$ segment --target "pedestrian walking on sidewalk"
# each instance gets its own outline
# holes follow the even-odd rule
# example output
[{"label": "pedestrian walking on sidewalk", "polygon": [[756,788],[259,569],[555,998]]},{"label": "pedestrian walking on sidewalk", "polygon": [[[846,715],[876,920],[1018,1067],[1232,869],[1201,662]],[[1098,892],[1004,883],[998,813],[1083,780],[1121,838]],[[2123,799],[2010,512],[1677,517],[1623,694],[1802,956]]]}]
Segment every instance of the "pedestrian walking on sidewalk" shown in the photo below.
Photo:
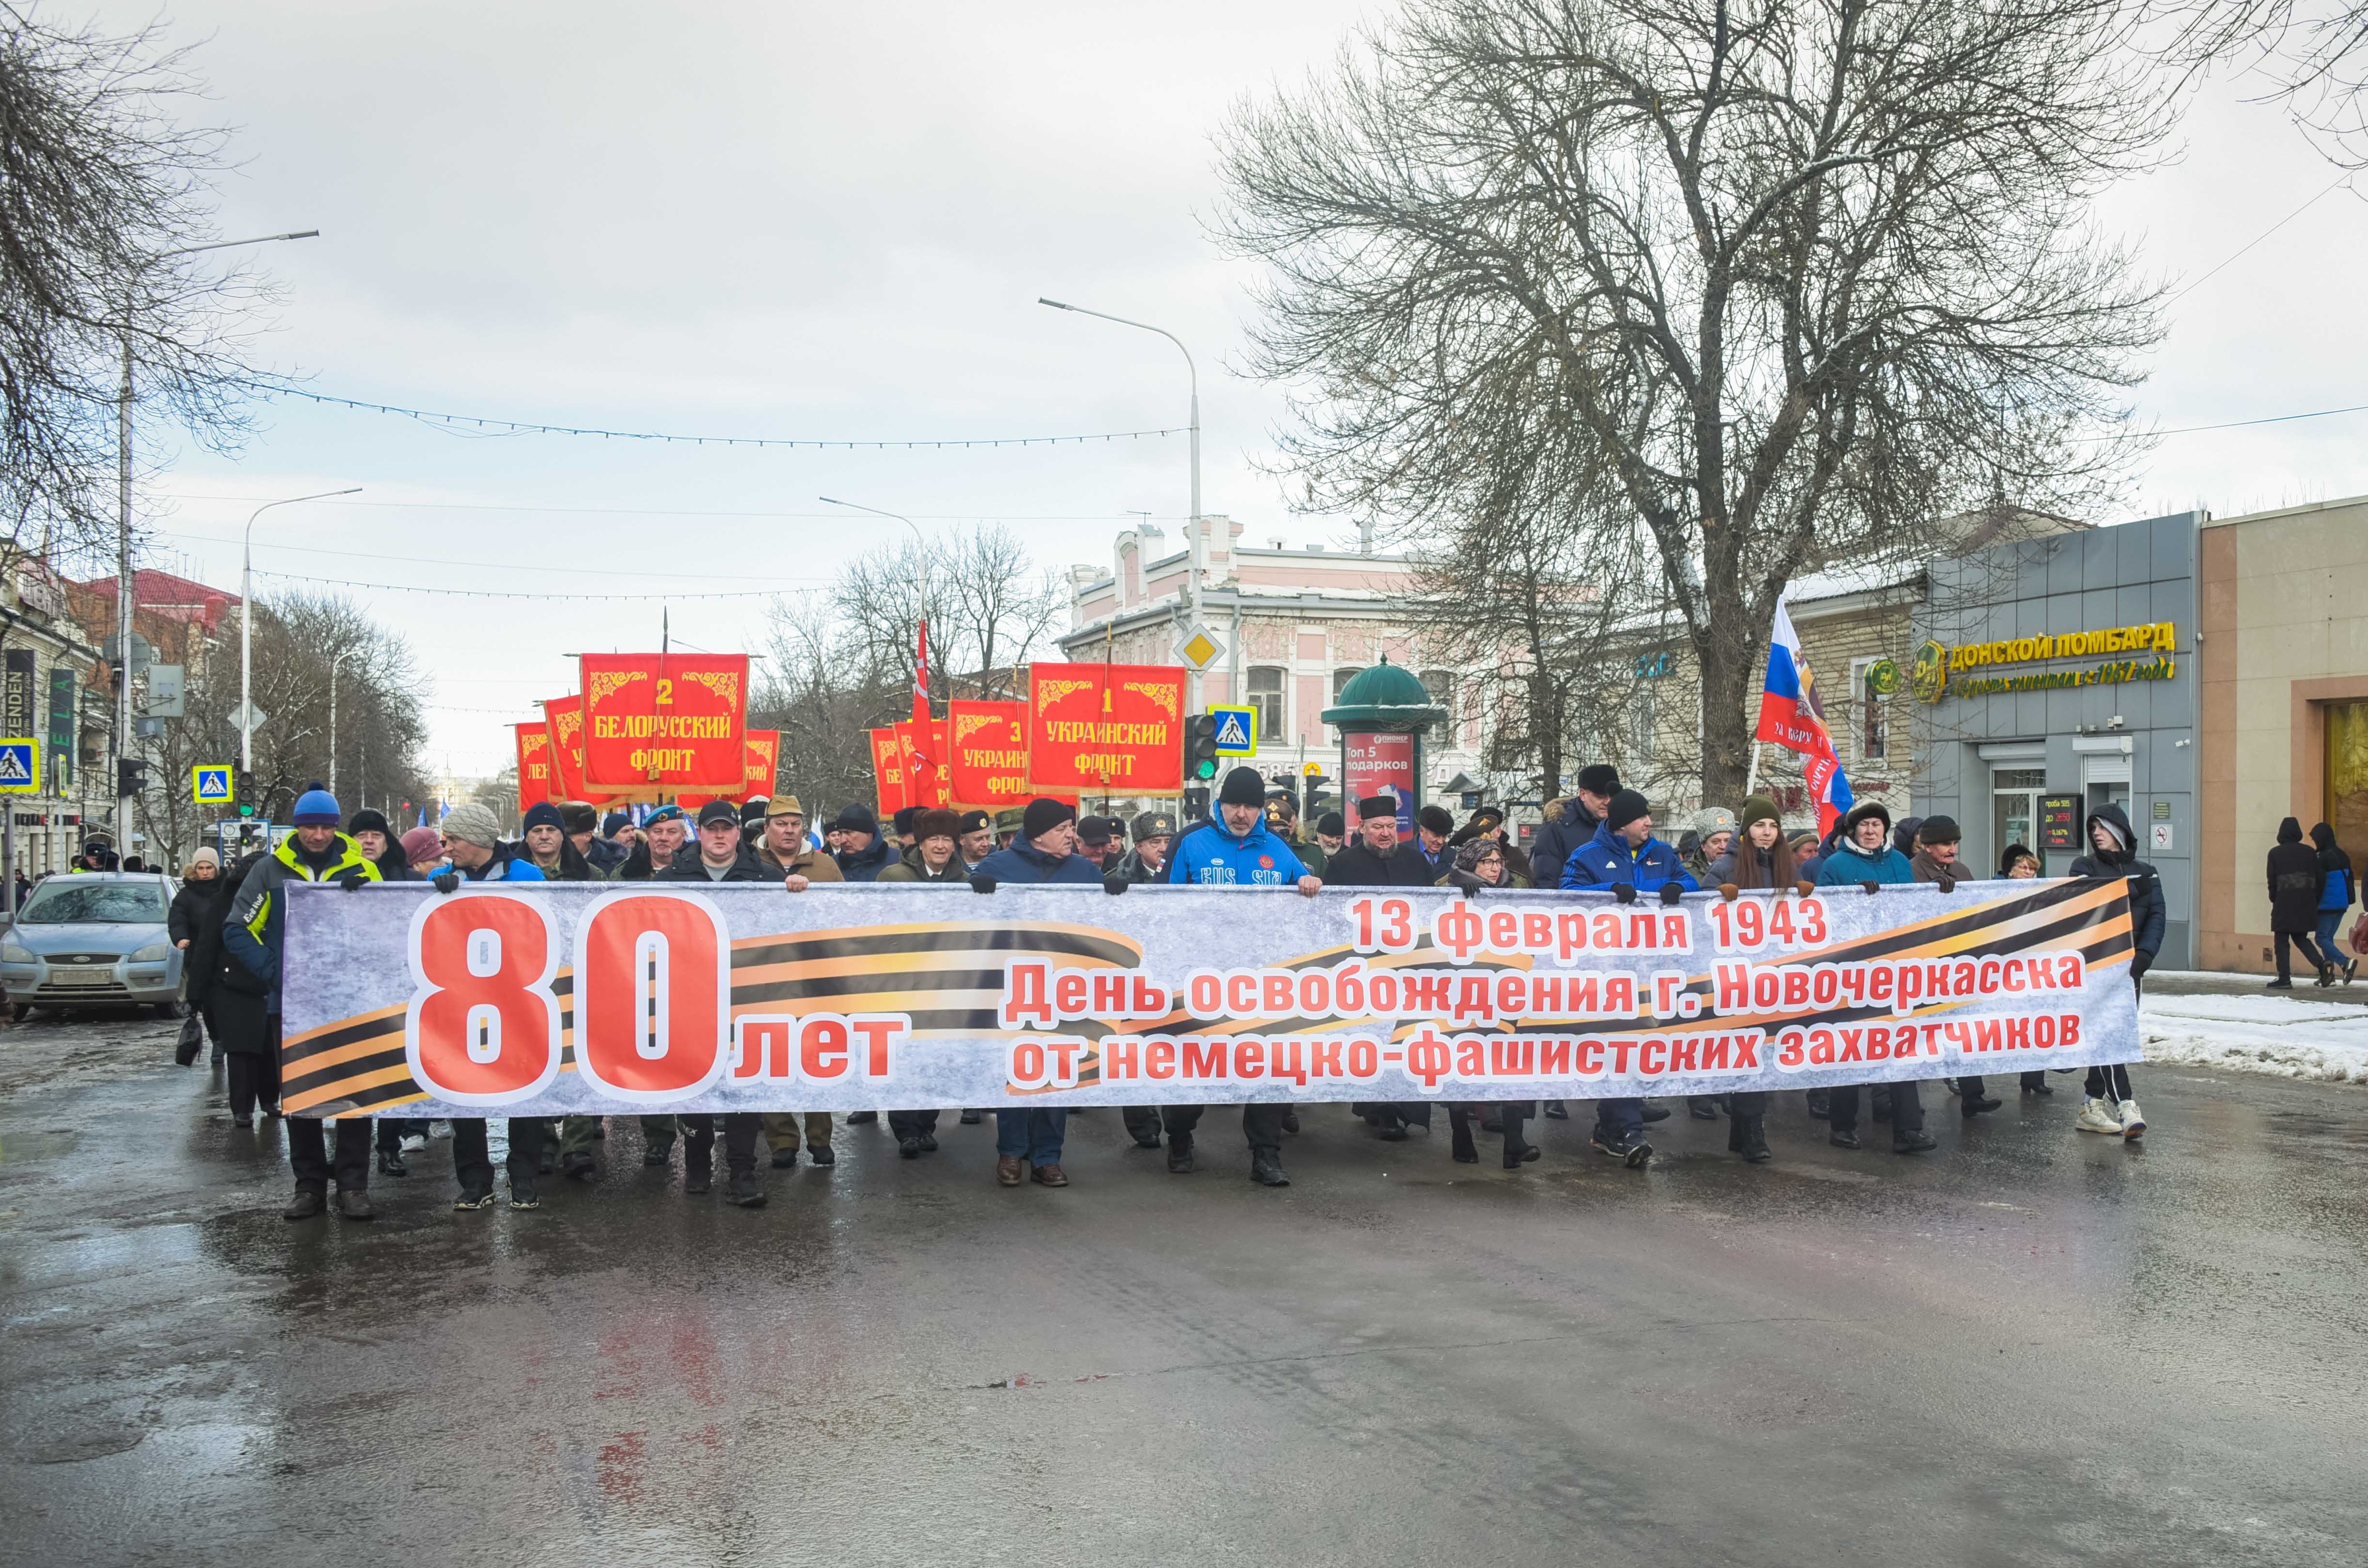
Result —
[{"label": "pedestrian walking on sidewalk", "polygon": [[2292,989],[2290,948],[2297,948],[2317,972],[2317,983],[2328,984],[2332,966],[2329,956],[2319,951],[2311,939],[2317,926],[2319,904],[2325,890],[2326,872],[2317,849],[2305,843],[2298,820],[2291,815],[2281,822],[2276,843],[2267,856],[2267,887],[2271,904],[2277,973],[2266,989]]},{"label": "pedestrian walking on sidewalk", "polygon": [[2316,937],[2319,952],[2328,966],[2328,973],[2322,978],[2320,984],[2350,983],[2357,969],[2357,960],[2341,957],[2337,944],[2341,924],[2351,906],[2359,900],[2351,858],[2338,846],[2332,827],[2323,821],[2314,825],[2310,834],[2325,880],[2318,905]]}]

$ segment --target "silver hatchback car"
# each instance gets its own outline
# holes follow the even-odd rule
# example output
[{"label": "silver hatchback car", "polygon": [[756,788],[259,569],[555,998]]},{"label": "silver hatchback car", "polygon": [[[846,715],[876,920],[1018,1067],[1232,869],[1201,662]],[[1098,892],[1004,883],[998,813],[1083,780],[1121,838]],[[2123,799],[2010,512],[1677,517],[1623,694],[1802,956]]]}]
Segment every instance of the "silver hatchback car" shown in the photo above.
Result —
[{"label": "silver hatchback car", "polygon": [[34,1006],[73,1008],[131,1005],[155,1006],[168,1017],[178,1011],[183,954],[170,940],[165,921],[176,885],[162,873],[110,873],[54,874],[35,887],[0,941],[0,980],[19,1019]]}]

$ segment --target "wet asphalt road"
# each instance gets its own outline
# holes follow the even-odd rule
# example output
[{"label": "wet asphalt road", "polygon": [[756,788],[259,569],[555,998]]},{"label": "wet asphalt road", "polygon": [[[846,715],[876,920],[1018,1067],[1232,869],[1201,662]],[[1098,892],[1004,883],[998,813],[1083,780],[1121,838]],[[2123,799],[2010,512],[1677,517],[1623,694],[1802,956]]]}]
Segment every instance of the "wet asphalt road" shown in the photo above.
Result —
[{"label": "wet asphalt road", "polygon": [[0,1037],[0,1557],[23,1563],[2359,1563],[2368,1531],[2361,1426],[2368,1406],[2368,1095],[2356,1088],[2139,1069],[2153,1131],[2141,1149],[2073,1132],[2074,1084],[1964,1128],[1936,1115],[1941,1150],[1918,1159],[1827,1149],[1793,1096],[1773,1119],[1778,1162],[1748,1169],[1724,1153],[1724,1124],[1662,1123],[1664,1157],[1637,1176],[1586,1151],[1583,1119],[1545,1125],[1546,1159],[1517,1175],[1449,1163],[1444,1138],[1383,1145],[1334,1107],[1307,1109],[1284,1192],[1251,1187],[1228,1116],[1203,1121],[1201,1173],[1172,1178],[1103,1110],[1072,1120],[1068,1191],[995,1187],[989,1127],[944,1126],[939,1155],[900,1163],[882,1128],[841,1128],[836,1170],[770,1174],[771,1207],[744,1213],[639,1165],[638,1132],[616,1122],[600,1185],[552,1181],[541,1212],[454,1214],[446,1141],[375,1187],[377,1222],[287,1224],[281,1138],[231,1128],[218,1074],[169,1064],[171,1025],[36,1019]]}]

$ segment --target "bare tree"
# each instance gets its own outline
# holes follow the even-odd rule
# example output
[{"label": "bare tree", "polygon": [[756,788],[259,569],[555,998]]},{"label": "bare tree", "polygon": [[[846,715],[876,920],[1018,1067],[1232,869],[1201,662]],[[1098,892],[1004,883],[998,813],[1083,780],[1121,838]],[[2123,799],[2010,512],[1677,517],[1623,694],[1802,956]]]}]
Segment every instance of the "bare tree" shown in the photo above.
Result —
[{"label": "bare tree", "polygon": [[2266,85],[2265,97],[2280,104],[2329,159],[2346,169],[2368,168],[2368,112],[2363,112],[2363,97],[2368,97],[2368,6],[2358,0],[2156,0],[2156,19],[2162,27],[2163,52],[2191,74],[2227,62]]},{"label": "bare tree", "polygon": [[1025,695],[1024,665],[1043,647],[1064,602],[1051,574],[1035,567],[1015,534],[1001,526],[980,526],[964,534],[929,541],[893,540],[848,560],[826,594],[785,597],[771,605],[768,652],[752,722],[768,722],[782,733],[780,774],[791,788],[837,804],[872,796],[875,787],[866,731],[909,717],[917,647],[916,623],[926,616],[931,631],[931,695],[941,710],[946,698],[1008,699]]},{"label": "bare tree", "polygon": [[106,553],[112,528],[118,405],[127,373],[138,390],[134,417],[172,422],[208,444],[226,445],[244,429],[237,398],[250,377],[239,356],[242,335],[262,290],[245,270],[221,271],[204,256],[171,254],[213,238],[211,177],[222,168],[223,132],[179,126],[171,111],[197,90],[183,51],[166,46],[154,27],[121,36],[48,20],[36,7],[0,1],[0,495],[12,533],[53,561]]},{"label": "bare tree", "polygon": [[[2093,506],[2137,444],[2082,441],[2116,419],[2138,355],[2158,337],[2153,294],[2087,221],[2097,190],[2155,160],[2171,112],[2116,0],[1410,0],[1395,29],[1364,35],[1299,94],[1239,108],[1221,140],[1225,242],[1270,266],[1254,330],[1254,369],[1292,384],[1302,426],[1285,448],[1316,509],[1434,519],[1473,441],[1516,428],[1529,449],[1497,457],[1553,472],[1607,466],[1627,505],[1580,540],[1582,555],[1617,562],[1622,530],[1643,530],[1654,579],[1606,582],[1607,595],[1673,609],[1700,671],[1705,795],[1736,798],[1749,764],[1748,695],[1781,590],[1802,569],[1919,553],[1925,520],[1992,497],[2063,511]],[[1517,396],[1543,400],[1562,416],[1508,422],[1489,411]]]}]

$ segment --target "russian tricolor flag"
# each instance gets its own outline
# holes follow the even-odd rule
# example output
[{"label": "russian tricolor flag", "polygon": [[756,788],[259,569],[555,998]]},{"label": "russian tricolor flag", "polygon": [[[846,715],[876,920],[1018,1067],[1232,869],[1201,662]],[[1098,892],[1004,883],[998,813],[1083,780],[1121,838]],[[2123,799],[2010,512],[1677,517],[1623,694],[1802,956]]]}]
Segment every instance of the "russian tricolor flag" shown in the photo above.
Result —
[{"label": "russian tricolor flag", "polygon": [[1756,740],[1772,742],[1804,756],[1804,775],[1817,809],[1820,836],[1829,832],[1835,821],[1850,810],[1854,800],[1815,688],[1814,677],[1781,594],[1776,608]]}]

